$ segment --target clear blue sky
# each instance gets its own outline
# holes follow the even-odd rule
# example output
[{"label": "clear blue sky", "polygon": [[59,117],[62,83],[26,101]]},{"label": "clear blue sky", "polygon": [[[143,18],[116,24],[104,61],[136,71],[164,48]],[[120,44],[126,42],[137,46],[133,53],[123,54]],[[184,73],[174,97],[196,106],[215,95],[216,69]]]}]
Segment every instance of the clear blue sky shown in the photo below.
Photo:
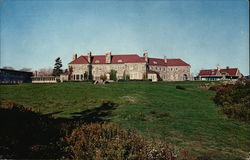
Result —
[{"label": "clear blue sky", "polygon": [[33,69],[53,67],[54,61],[57,57],[61,57],[65,69],[72,58],[72,53],[85,54],[90,51],[95,54],[104,54],[105,51],[112,51],[113,54],[123,54],[136,53],[141,55],[146,49],[151,57],[162,57],[165,55],[169,58],[181,58],[191,65],[191,72],[196,73],[203,68],[214,68],[218,63],[223,67],[227,66],[240,68],[241,72],[245,75],[249,73],[249,4],[247,0],[160,0],[153,1],[147,0],[110,1],[112,0],[98,1],[62,0],[1,0],[1,66],[11,66],[16,69],[20,69],[24,67]]}]

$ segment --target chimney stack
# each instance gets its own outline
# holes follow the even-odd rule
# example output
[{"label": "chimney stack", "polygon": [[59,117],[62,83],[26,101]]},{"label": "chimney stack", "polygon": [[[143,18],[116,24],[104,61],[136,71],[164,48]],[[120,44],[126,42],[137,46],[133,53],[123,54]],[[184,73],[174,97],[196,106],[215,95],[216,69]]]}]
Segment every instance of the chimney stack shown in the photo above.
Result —
[{"label": "chimney stack", "polygon": [[77,54],[75,54],[77,53],[73,54],[73,60],[77,59]]},{"label": "chimney stack", "polygon": [[148,62],[148,53],[146,49],[143,54],[143,56],[145,60],[145,62]]},{"label": "chimney stack", "polygon": [[217,70],[220,71],[220,66],[221,65],[217,64]]},{"label": "chimney stack", "polygon": [[164,63],[167,63],[167,58],[168,57],[164,56]]},{"label": "chimney stack", "polygon": [[105,53],[105,63],[111,63],[111,51],[109,51]]},{"label": "chimney stack", "polygon": [[89,63],[91,63],[91,59],[92,53],[90,51],[87,55],[88,64]]}]

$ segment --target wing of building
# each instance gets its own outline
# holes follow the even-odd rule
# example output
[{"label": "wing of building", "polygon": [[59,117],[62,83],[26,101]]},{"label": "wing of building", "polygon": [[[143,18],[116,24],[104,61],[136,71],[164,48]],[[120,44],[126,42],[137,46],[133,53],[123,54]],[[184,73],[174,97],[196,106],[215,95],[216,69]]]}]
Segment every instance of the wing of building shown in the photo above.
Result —
[{"label": "wing of building", "polygon": [[12,84],[27,83],[31,83],[31,78],[33,74],[32,72],[28,72],[15,70],[6,69],[0,68],[0,84]]},{"label": "wing of building", "polygon": [[186,80],[190,79],[190,65],[180,59],[168,59],[165,57],[162,59],[158,58],[154,58],[148,57],[148,53],[144,53],[142,57],[136,54],[112,55],[111,52],[108,52],[103,55],[94,55],[93,56],[91,52],[84,56],[77,57],[77,53],[73,55],[73,60],[68,64],[69,68],[69,79],[72,80],[80,81],[88,79],[99,80],[102,75],[106,75],[107,79],[110,79],[110,74],[109,74],[111,70],[115,70],[117,79],[124,79],[128,78],[132,80],[153,79],[157,76],[157,80],[172,81],[179,81]]},{"label": "wing of building", "polygon": [[224,69],[220,69],[220,68],[218,65],[216,69],[210,69],[200,70],[199,75],[198,73],[198,78],[201,80],[220,80],[233,79],[237,79],[242,77],[242,75],[239,69],[237,68],[230,68],[228,67]]}]

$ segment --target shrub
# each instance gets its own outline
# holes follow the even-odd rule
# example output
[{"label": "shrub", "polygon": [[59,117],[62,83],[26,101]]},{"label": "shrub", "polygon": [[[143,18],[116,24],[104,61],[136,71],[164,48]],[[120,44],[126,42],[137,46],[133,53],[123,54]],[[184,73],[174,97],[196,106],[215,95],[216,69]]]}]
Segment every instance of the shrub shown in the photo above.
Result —
[{"label": "shrub", "polygon": [[[4,157],[1,158],[45,158],[56,157],[57,152],[57,148],[55,147],[54,143],[59,137],[59,126],[54,125],[53,118],[49,115],[43,115],[33,110],[14,103],[8,103],[0,106],[0,124],[1,128],[0,137],[0,141],[1,147],[5,148],[5,152],[0,148],[0,155]],[[54,150],[53,153],[49,151]],[[41,153],[47,153],[45,154],[39,154]]]},{"label": "shrub", "polygon": [[107,76],[104,74],[105,75],[101,75],[100,78],[101,80],[106,81],[107,80]]},{"label": "shrub", "polygon": [[116,77],[117,71],[112,69],[109,73],[110,75],[110,80],[112,80],[116,81],[117,79],[117,75]]},{"label": "shrub", "polygon": [[125,131],[115,125],[105,123],[103,124],[99,124],[95,123],[97,124],[83,125],[79,126],[78,128],[74,129],[72,133],[62,139],[62,144],[66,145],[64,148],[68,155],[64,158],[75,159],[114,159],[118,160],[127,159],[175,159],[177,156],[177,152],[176,148],[164,142],[150,143],[144,140],[136,134],[134,130],[129,130]]},{"label": "shrub", "polygon": [[186,90],[186,88],[182,86],[177,85],[176,88],[177,89]]},{"label": "shrub", "polygon": [[235,85],[218,85],[216,91],[216,96],[214,97],[214,101],[219,107],[220,105],[220,110],[230,118],[234,118],[235,119],[249,121],[250,119],[250,84],[249,80],[238,80]]}]

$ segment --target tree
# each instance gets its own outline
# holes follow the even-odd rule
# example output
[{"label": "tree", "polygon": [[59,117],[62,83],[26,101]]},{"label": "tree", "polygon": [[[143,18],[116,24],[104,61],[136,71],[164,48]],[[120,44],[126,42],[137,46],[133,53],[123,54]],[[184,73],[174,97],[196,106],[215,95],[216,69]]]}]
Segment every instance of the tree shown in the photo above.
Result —
[{"label": "tree", "polygon": [[53,74],[51,75],[56,76],[60,76],[61,72],[62,74],[62,68],[61,70],[62,64],[62,62],[59,56],[58,58],[56,58],[54,67],[53,72]]},{"label": "tree", "polygon": [[112,80],[116,81],[117,79],[116,75],[117,71],[112,69],[109,73],[110,75],[110,80]]},{"label": "tree", "polygon": [[20,69],[20,71],[31,72],[32,72],[32,68],[24,68]]},{"label": "tree", "polygon": [[71,80],[72,79],[73,67],[71,66],[70,65],[68,71],[69,69],[69,74],[68,77],[69,75],[69,80]]},{"label": "tree", "polygon": [[42,69],[38,69],[36,72],[35,70],[33,74],[36,76],[51,76],[53,72],[53,69],[51,68],[40,68]]}]

